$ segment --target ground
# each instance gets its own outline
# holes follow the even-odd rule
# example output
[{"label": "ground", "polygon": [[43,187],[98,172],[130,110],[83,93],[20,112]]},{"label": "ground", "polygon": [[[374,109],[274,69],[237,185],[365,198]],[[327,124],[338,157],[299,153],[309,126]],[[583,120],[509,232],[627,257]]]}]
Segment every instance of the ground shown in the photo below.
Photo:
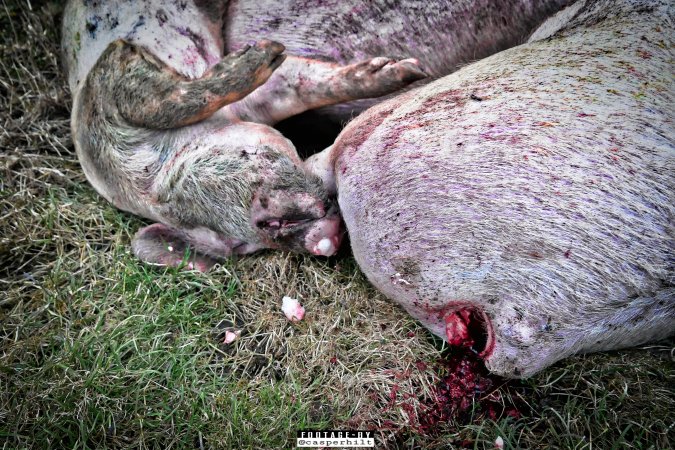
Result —
[{"label": "ground", "polygon": [[[152,268],[139,263],[129,252],[130,238],[144,222],[107,204],[87,183],[79,167],[69,134],[70,97],[58,55],[60,4],[3,0],[0,10],[0,247],[0,442],[3,448],[292,448],[297,429],[375,429],[378,448],[494,448],[497,437],[503,438],[505,448],[672,448],[675,443],[675,344],[671,341],[631,350],[570,358],[524,382],[491,381],[496,391],[468,397],[465,412],[441,416],[440,381],[454,376],[444,361],[458,359],[416,322],[374,290],[359,271],[347,248],[331,260],[270,252],[226,262],[208,274]],[[281,298],[286,295],[301,299],[307,311],[304,321],[290,324],[281,311]],[[232,344],[223,343],[227,327],[244,330]]]}]

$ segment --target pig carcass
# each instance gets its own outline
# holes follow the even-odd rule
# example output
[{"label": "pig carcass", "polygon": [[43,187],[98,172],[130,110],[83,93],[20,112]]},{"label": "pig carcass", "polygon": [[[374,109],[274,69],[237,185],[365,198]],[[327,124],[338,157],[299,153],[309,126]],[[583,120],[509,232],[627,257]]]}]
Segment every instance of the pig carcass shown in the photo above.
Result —
[{"label": "pig carcass", "polygon": [[[213,264],[213,258],[252,252],[262,248],[278,248],[331,256],[337,249],[342,234],[337,210],[319,180],[305,172],[293,144],[268,125],[289,116],[314,107],[392,92],[424,76],[415,60],[396,61],[379,56],[345,66],[297,57],[283,58],[284,45],[264,39],[223,56],[222,20],[226,2],[148,0],[135,2],[121,0],[101,2],[73,1],[68,2],[64,15],[62,45],[73,97],[72,132],[75,147],[86,177],[101,195],[119,208],[158,222],[139,231],[132,244],[135,254],[145,261],[162,265],[187,264],[203,271]],[[274,83],[265,83],[283,61],[284,69]],[[257,97],[244,104],[236,104],[257,88]],[[192,256],[186,261],[187,246],[192,247]]]},{"label": "pig carcass", "polygon": [[332,147],[306,161],[310,169],[324,179],[329,191],[336,191],[356,261],[372,283],[435,334],[453,345],[470,347],[480,354],[491,371],[507,377],[526,377],[574,353],[616,349],[666,337],[675,331],[675,92],[673,57],[673,7],[668,1],[600,0],[576,3],[544,23],[529,42],[481,60],[417,90],[413,90],[365,111],[345,128]]}]

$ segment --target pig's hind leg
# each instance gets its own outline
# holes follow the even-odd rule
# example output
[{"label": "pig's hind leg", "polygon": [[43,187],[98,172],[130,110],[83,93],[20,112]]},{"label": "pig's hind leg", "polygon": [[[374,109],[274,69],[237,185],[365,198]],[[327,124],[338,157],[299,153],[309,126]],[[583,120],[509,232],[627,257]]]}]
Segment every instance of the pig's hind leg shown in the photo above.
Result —
[{"label": "pig's hind leg", "polygon": [[113,103],[104,105],[109,120],[149,129],[172,129],[196,123],[211,116],[215,112],[227,104],[240,100],[266,81],[285,58],[283,45],[269,41],[262,41],[253,46],[249,46],[226,56],[197,79],[189,79],[177,73],[145,49],[122,40],[118,40],[110,44],[88,78],[86,91],[103,93]]},{"label": "pig's hind leg", "polygon": [[241,101],[228,105],[225,110],[237,119],[271,125],[284,119],[308,110],[358,99],[377,97],[391,93],[427,76],[416,59],[407,59],[398,61],[383,57],[379,57],[346,66],[304,58],[289,56],[279,69],[270,78],[267,82]]}]

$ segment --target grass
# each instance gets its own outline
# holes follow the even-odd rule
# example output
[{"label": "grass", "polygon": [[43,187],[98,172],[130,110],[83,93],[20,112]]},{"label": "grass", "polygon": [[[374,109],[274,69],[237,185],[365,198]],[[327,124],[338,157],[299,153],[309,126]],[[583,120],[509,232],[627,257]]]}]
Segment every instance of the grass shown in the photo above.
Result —
[{"label": "grass", "polygon": [[[225,263],[206,275],[187,271],[159,270],[139,264],[129,252],[130,237],[144,222],[114,209],[92,191],[79,168],[69,135],[70,98],[58,61],[59,4],[3,1],[0,7],[0,102],[2,126],[0,137],[0,443],[3,448],[268,448],[293,447],[296,429],[375,428],[379,448],[493,448],[496,436],[502,436],[506,448],[643,449],[672,448],[675,440],[675,370],[673,341],[631,350],[570,358],[525,382],[504,384],[498,391],[504,402],[529,404],[519,419],[454,420],[440,425],[430,435],[417,432],[413,413],[429,400],[441,374],[435,367],[443,346],[408,316],[369,286],[347,251],[331,260],[268,252]],[[308,312],[305,321],[291,325],[279,311],[282,296],[300,297]],[[222,339],[225,328],[243,329],[240,338],[227,346]]]}]

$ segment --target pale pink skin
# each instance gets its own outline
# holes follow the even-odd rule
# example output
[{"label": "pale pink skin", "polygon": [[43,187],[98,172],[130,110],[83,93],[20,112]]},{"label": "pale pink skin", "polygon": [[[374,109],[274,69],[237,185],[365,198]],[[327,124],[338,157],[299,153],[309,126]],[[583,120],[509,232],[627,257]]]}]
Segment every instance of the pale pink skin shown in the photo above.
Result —
[{"label": "pale pink skin", "polygon": [[545,23],[536,36],[552,38],[530,42],[479,61],[422,88],[375,106],[349,124],[330,148],[306,162],[326,183],[328,191],[336,191],[355,257],[368,279],[430,330],[453,345],[465,345],[472,340],[472,325],[482,326],[485,343],[479,351],[490,371],[509,377],[527,377],[572,354],[628,347],[667,337],[675,331],[675,219],[675,123],[672,51],[675,33],[666,2],[655,2],[649,9],[635,0],[601,0]]}]

